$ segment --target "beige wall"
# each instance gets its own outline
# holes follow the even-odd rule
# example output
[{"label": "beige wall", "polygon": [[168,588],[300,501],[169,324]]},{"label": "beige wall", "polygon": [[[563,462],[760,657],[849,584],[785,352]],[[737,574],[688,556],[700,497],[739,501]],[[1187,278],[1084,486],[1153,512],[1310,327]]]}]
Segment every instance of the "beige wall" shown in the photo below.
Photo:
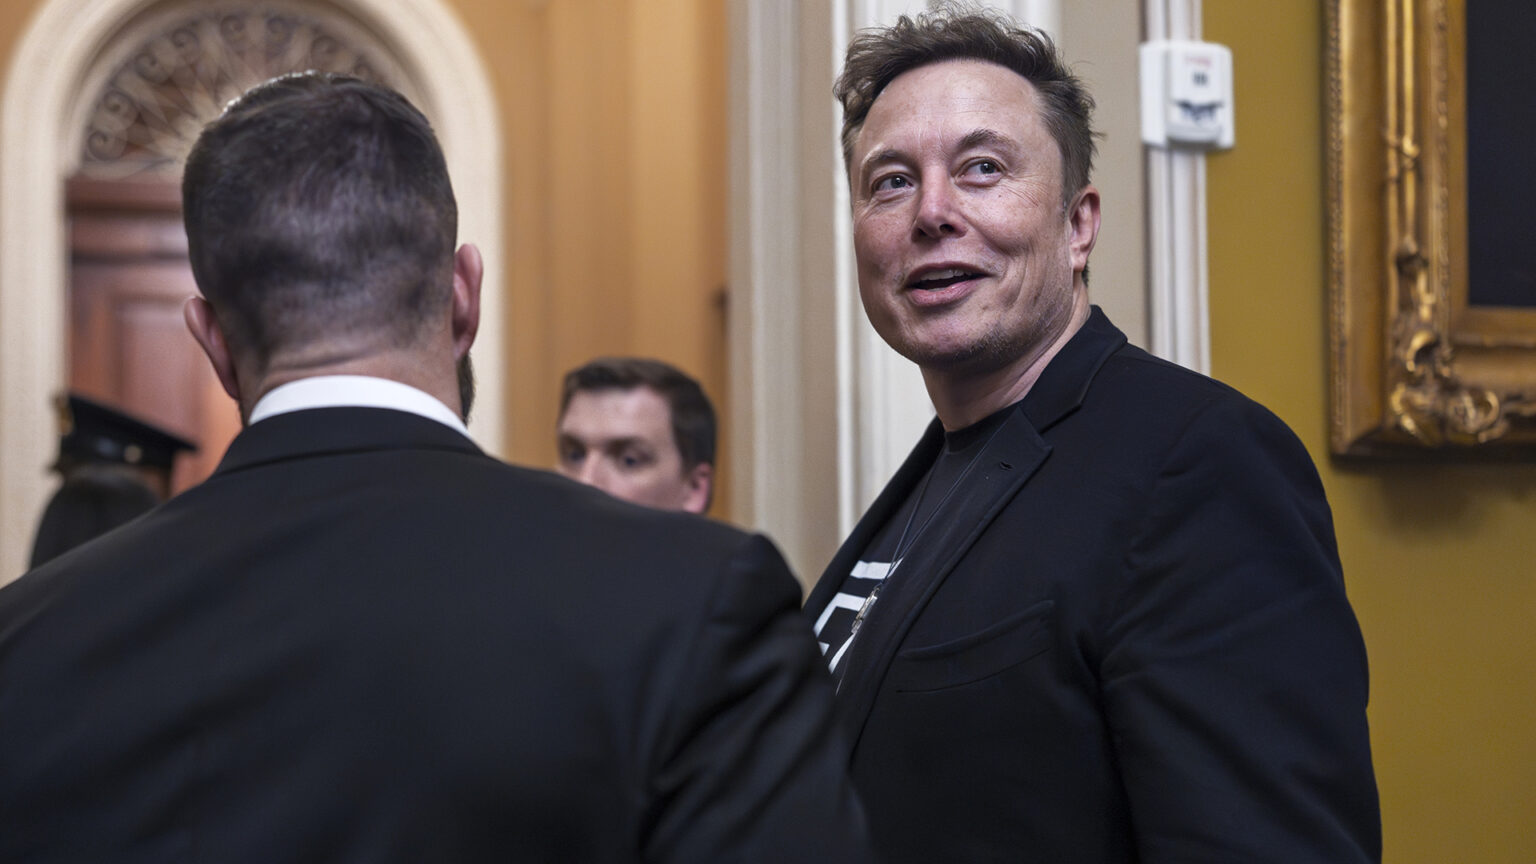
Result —
[{"label": "beige wall", "polygon": [[502,106],[506,143],[507,252],[513,459],[548,465],[553,458],[554,407],[561,372],[600,353],[637,353],[662,357],[701,377],[711,395],[723,400],[725,384],[723,298],[725,265],[725,23],[723,6],[710,0],[554,0],[550,1],[454,0],[468,30],[478,41]]},{"label": "beige wall", "polygon": [[1249,0],[1204,0],[1205,37],[1234,49],[1237,147],[1208,160],[1212,355],[1215,374],[1269,405],[1294,427],[1317,460],[1332,503],[1348,586],[1365,634],[1373,674],[1370,718],[1383,811],[1386,860],[1395,864],[1526,864],[1536,860],[1536,569],[1536,464],[1419,463],[1344,465],[1327,457],[1326,328],[1321,94],[1322,2],[1253,3]]},{"label": "beige wall", "polygon": [[1137,346],[1149,346],[1146,235],[1146,177],[1144,152],[1140,140],[1137,48],[1142,32],[1139,4],[1120,0],[1069,0],[1063,3],[1059,42],[1077,74],[1083,78],[1096,100],[1095,127],[1101,133],[1093,179],[1102,196],[1102,226],[1091,260],[1090,297]]}]

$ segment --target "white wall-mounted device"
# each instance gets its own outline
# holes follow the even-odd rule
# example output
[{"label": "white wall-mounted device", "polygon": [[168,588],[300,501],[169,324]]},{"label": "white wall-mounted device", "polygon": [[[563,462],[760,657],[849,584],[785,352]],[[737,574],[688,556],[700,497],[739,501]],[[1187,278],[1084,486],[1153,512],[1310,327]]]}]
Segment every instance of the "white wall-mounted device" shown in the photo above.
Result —
[{"label": "white wall-mounted device", "polygon": [[1141,84],[1141,134],[1143,142],[1151,146],[1228,149],[1235,145],[1232,78],[1232,58],[1230,49],[1220,44],[1191,41],[1159,40],[1143,43],[1139,49]]}]

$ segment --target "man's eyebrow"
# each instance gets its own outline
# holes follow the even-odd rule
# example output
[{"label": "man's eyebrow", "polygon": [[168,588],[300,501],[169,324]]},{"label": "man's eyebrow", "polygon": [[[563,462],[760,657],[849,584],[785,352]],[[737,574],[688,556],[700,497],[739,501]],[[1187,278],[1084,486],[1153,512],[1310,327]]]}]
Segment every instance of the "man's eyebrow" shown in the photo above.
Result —
[{"label": "man's eyebrow", "polygon": [[884,163],[903,160],[904,156],[902,152],[894,148],[886,148],[866,156],[859,166],[861,177],[867,174],[870,169]]},{"label": "man's eyebrow", "polygon": [[621,449],[634,446],[639,446],[643,449],[647,449],[646,439],[640,436],[620,436],[617,437],[601,439],[600,443],[603,449]]},{"label": "man's eyebrow", "polygon": [[[961,138],[957,149],[963,151],[981,148],[989,148],[1012,151],[1017,149],[1015,139],[996,130],[981,127],[972,131]],[[887,148],[868,154],[859,165],[860,177],[865,176],[872,168],[888,162],[901,161],[907,157],[904,152],[895,148]]]},{"label": "man's eyebrow", "polygon": [[983,128],[974,130],[961,139],[959,150],[967,150],[984,147],[1013,150],[1015,146],[1014,139],[995,130]]}]

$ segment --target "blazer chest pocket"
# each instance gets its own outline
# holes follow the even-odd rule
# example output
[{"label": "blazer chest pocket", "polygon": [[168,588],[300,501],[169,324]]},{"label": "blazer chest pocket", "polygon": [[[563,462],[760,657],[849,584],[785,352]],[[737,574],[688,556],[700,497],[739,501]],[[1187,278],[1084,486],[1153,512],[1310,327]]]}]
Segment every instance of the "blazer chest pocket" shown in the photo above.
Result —
[{"label": "blazer chest pocket", "polygon": [[938,690],[976,682],[994,675],[1043,653],[1052,645],[1054,601],[1043,600],[978,632],[938,644],[905,649],[896,655],[887,674],[887,687],[906,692]]}]

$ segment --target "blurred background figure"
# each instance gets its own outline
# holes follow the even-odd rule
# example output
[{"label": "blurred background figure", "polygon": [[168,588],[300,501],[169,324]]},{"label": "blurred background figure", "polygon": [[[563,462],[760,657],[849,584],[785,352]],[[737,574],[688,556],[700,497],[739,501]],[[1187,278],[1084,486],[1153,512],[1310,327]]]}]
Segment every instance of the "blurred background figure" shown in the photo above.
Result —
[{"label": "blurred background figure", "polygon": [[37,566],[140,515],[168,497],[171,472],[178,452],[196,452],[196,445],[158,427],[109,406],[70,393],[57,398],[60,440],[58,458],[52,467],[64,481],[48,503],[39,522],[28,567]]},{"label": "blurred background figure", "polygon": [[558,429],[558,472],[579,482],[602,489],[615,497],[654,508],[705,513],[712,499],[716,442],[716,418],[714,409],[698,382],[669,364],[646,358],[615,357],[597,359],[569,372],[563,381]]}]

